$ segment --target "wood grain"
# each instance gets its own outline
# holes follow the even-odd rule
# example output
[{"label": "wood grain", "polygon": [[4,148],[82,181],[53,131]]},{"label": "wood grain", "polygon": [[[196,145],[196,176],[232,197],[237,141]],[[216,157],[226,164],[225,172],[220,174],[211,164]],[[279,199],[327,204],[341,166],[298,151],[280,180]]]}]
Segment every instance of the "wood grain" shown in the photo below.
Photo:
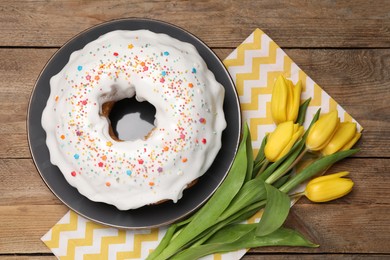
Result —
[{"label": "wood grain", "polygon": [[152,0],[85,1],[72,0],[68,1],[36,0],[24,1],[2,0],[0,6],[0,117],[0,259],[56,259],[40,239],[68,210],[47,188],[34,166],[28,147],[26,128],[27,109],[31,91],[40,72],[52,55],[73,36],[92,26],[115,19],[131,17],[140,17],[162,20],[184,28],[206,42],[222,60],[229,54],[256,28],[262,29],[320,86],[329,94],[364,127],[364,135],[356,146],[362,150],[356,155],[332,166],[328,173],[348,170],[355,184],[353,191],[342,199],[322,204],[314,204],[303,197],[292,209],[286,225],[297,230],[321,246],[315,249],[291,247],[271,247],[251,249],[243,258],[247,260],[260,259],[390,259],[390,222],[387,217],[390,210],[390,159],[390,30],[390,2],[386,0],[369,1],[365,0],[314,0],[294,1],[290,0],[256,1],[251,0],[233,1],[212,0],[186,1]]},{"label": "wood grain", "polygon": [[180,26],[196,35],[213,47],[227,47],[234,48],[240,43],[257,27],[261,28],[283,47],[388,47],[390,43],[390,35],[389,2],[385,0],[371,1],[362,0],[334,1],[330,0],[300,1],[283,0],[271,1],[216,1],[212,0],[194,1],[148,1],[138,0],[129,2],[124,0],[118,1],[19,1],[5,0],[0,3],[0,14],[2,26],[0,28],[0,46],[36,46],[59,47],[75,35],[92,26],[114,19],[130,17],[142,17],[162,20]]},{"label": "wood grain", "polygon": [[[0,206],[45,205],[60,205],[62,204],[51,192],[44,183],[36,169],[31,159],[0,159],[0,170],[2,174],[0,181],[1,186],[0,193]],[[390,175],[386,173],[390,172],[390,163],[387,159],[365,158],[348,158],[330,168],[326,173],[331,173],[343,171],[350,171],[349,177],[355,182],[354,190],[347,196],[333,202],[331,204],[362,204],[364,205],[369,204],[390,205],[389,196],[390,198],[390,191],[388,188],[390,185]],[[313,204],[304,199],[300,199],[299,204]],[[387,227],[390,232],[390,222]]]},{"label": "wood grain", "polygon": [[[303,198],[293,207],[286,225],[301,232],[322,246],[318,249],[294,248],[268,248],[251,249],[255,252],[326,253],[350,252],[361,253],[387,253],[386,243],[390,238],[390,225],[387,215],[390,209],[389,196],[390,176],[386,173],[390,171],[390,163],[385,159],[350,158],[332,167],[328,172],[337,172],[343,170],[351,171],[350,177],[354,180],[355,184],[353,192],[339,200],[322,204],[314,204]],[[61,218],[68,209],[55,198],[44,184],[30,159],[2,159],[0,163],[0,170],[4,176],[1,180],[0,203],[0,215],[2,219],[0,223],[0,252],[5,253],[36,252],[42,253],[49,252],[39,239],[45,233]],[[354,238],[360,237],[359,242]],[[23,243],[16,243],[16,241],[23,241]],[[354,228],[357,224],[360,228]]]},{"label": "wood grain", "polygon": [[[362,150],[357,157],[390,156],[390,149],[386,148],[390,145],[390,99],[390,73],[387,69],[390,65],[390,49],[372,50],[334,50],[288,49],[287,52],[297,64],[352,115],[365,129],[364,135],[358,145]],[[12,79],[12,81],[0,81],[0,142],[2,146],[0,153],[0,158],[31,158],[27,144],[26,123],[27,109],[30,95],[36,80],[42,68],[57,49],[26,49],[0,49],[0,78]],[[218,55],[223,60],[233,49],[213,49]],[[352,59],[357,65],[353,67],[349,65]],[[34,63],[25,61],[34,59]]]}]

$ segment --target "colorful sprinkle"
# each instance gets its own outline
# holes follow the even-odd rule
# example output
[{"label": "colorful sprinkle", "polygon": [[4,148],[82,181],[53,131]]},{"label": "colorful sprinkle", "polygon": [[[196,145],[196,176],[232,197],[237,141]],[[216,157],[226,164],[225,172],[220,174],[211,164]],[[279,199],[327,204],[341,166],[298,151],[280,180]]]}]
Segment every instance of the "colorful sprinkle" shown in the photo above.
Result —
[{"label": "colorful sprinkle", "polygon": [[139,158],[138,163],[142,165],[144,162],[144,160],[142,159],[140,159]]},{"label": "colorful sprinkle", "polygon": [[133,44],[129,44],[128,47],[128,49],[132,49],[134,47]]},{"label": "colorful sprinkle", "polygon": [[55,98],[56,103],[59,99],[59,96],[56,95]]},{"label": "colorful sprinkle", "polygon": [[203,145],[204,144],[208,143],[207,142],[207,141],[204,137],[202,140]]},{"label": "colorful sprinkle", "polygon": [[196,74],[195,73],[197,72],[196,68],[192,68],[192,73]]},{"label": "colorful sprinkle", "polygon": [[104,161],[108,160],[107,159],[107,156],[105,155],[104,155],[100,158]]},{"label": "colorful sprinkle", "polygon": [[199,121],[200,123],[205,124],[206,124],[206,119],[204,118],[200,118]]},{"label": "colorful sprinkle", "polygon": [[117,56],[120,55],[116,52],[113,53],[114,56]]},{"label": "colorful sprinkle", "polygon": [[75,153],[77,154],[74,154],[74,158],[77,159],[79,159],[80,155],[79,157],[79,154]]},{"label": "colorful sprinkle", "polygon": [[167,72],[166,74],[166,71],[162,71],[161,74],[162,76],[166,76]]},{"label": "colorful sprinkle", "polygon": [[184,163],[185,163],[189,160],[187,158],[183,158],[182,161]]},{"label": "colorful sprinkle", "polygon": [[150,187],[151,186],[154,186],[156,184],[153,182],[149,182]]},{"label": "colorful sprinkle", "polygon": [[132,171],[131,170],[127,170],[126,173],[129,177],[132,173]]},{"label": "colorful sprinkle", "polygon": [[169,54],[168,50],[167,52],[166,50],[163,54],[165,55],[163,56],[168,56]]},{"label": "colorful sprinkle", "polygon": [[63,141],[65,139],[65,135],[61,135],[60,137]]},{"label": "colorful sprinkle", "polygon": [[103,167],[104,165],[104,163],[103,162],[99,162],[98,165],[99,167]]},{"label": "colorful sprinkle", "polygon": [[110,147],[114,144],[110,141],[107,141],[106,144],[106,146]]},{"label": "colorful sprinkle", "polygon": [[162,169],[164,168],[160,167],[156,170],[160,173],[164,170]]},{"label": "colorful sprinkle", "polygon": [[82,66],[78,66],[77,69],[79,71],[80,71],[84,68]]},{"label": "colorful sprinkle", "polygon": [[165,81],[164,77],[163,79],[162,77],[160,80],[161,83],[164,83]]},{"label": "colorful sprinkle", "polygon": [[91,78],[90,74],[89,76],[88,74],[86,77],[87,80],[90,80]]},{"label": "colorful sprinkle", "polygon": [[191,82],[190,84],[189,82],[188,87],[193,88],[193,84]]},{"label": "colorful sprinkle", "polygon": [[76,176],[76,172],[74,171],[72,171],[71,174],[71,176],[75,177]]},{"label": "colorful sprinkle", "polygon": [[105,184],[108,188],[109,186],[110,188],[111,184],[110,182],[106,182]]}]

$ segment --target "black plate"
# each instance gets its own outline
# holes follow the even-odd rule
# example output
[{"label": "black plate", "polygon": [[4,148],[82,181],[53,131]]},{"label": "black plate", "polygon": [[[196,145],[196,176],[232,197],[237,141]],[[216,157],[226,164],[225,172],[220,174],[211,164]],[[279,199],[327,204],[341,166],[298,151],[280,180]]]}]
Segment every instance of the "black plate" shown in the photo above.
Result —
[{"label": "black plate", "polygon": [[[30,150],[36,166],[45,183],[58,198],[71,209],[84,217],[102,224],[120,228],[147,228],[165,225],[176,221],[193,212],[198,208],[210,197],[226,176],[238,147],[241,129],[241,118],[238,98],[235,87],[225,67],[215,54],[200,40],[186,31],[176,26],[159,21],[146,19],[123,19],[107,22],[91,28],[74,37],[55,53],[45,66],[38,78],[32,93],[28,110],[27,125]],[[69,185],[58,168],[50,163],[48,149],[45,142],[46,135],[41,125],[41,116],[50,93],[49,79],[56,74],[67,64],[71,53],[82,48],[88,43],[96,39],[101,35],[114,30],[137,30],[146,29],[158,33],[164,33],[185,42],[193,44],[207,64],[210,70],[215,74],[216,78],[225,88],[225,94],[224,109],[227,125],[222,137],[222,147],[210,169],[202,176],[194,187],[185,190],[183,197],[177,203],[167,202],[159,205],[147,206],[135,210],[121,211],[111,205],[91,201],[79,193],[76,189]]]}]

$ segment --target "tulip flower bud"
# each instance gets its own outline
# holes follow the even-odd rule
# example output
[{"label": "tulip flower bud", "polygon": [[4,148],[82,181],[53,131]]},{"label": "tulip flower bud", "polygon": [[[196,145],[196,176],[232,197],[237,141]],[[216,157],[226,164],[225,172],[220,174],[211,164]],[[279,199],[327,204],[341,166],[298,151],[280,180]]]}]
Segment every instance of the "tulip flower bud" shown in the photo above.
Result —
[{"label": "tulip flower bud", "polygon": [[324,148],[329,142],[334,135],[339,124],[339,120],[337,110],[331,112],[320,117],[312,126],[309,131],[306,141],[306,147],[310,150],[314,151],[318,151]]},{"label": "tulip flower bud", "polygon": [[267,139],[267,144],[265,145],[264,152],[266,157],[268,161],[273,162],[278,160],[288,153],[294,144],[302,135],[304,131],[303,127],[298,124],[294,124],[293,121],[289,121],[281,123],[277,126],[274,132],[270,133]]},{"label": "tulip flower bud", "polygon": [[341,178],[349,174],[347,172],[341,172],[324,176],[318,177],[312,180],[307,184],[305,192],[305,196],[310,200],[314,202],[325,202],[339,198],[344,196],[351,191],[354,184],[351,179]]},{"label": "tulip flower bud", "polygon": [[360,138],[361,134],[357,132],[356,125],[356,123],[348,122],[343,122],[341,123],[340,123],[333,137],[330,141],[320,152],[324,155],[329,155],[341,150],[347,150],[351,148],[357,141]]},{"label": "tulip flower bud", "polygon": [[302,85],[300,80],[294,87],[292,81],[285,79],[281,74],[275,82],[272,93],[271,104],[271,113],[275,124],[279,124],[286,121],[291,121],[295,122],[297,118],[299,109]]}]

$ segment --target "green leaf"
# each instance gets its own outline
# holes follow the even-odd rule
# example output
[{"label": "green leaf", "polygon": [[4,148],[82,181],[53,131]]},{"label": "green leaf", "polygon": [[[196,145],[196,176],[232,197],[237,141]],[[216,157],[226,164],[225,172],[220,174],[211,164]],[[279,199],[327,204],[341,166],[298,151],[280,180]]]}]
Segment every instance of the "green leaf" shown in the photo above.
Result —
[{"label": "green leaf", "polygon": [[317,174],[325,170],[330,166],[335,163],[359,151],[358,149],[350,149],[352,150],[340,151],[335,153],[327,156],[325,156],[318,160],[314,162],[305,168],[298,174],[296,175],[281,187],[279,190],[285,193],[287,193],[300,184],[309,179],[313,177]]},{"label": "green leaf", "polygon": [[275,182],[274,181],[273,185],[275,188],[279,188],[286,183],[291,176],[290,173],[291,175],[292,171],[291,169],[288,174],[285,175],[280,178]]},{"label": "green leaf", "polygon": [[288,215],[290,208],[290,198],[284,193],[283,193],[276,188],[269,184],[265,183],[265,187],[267,192],[267,203],[265,207],[264,212],[257,227],[256,232],[256,236],[264,236],[269,234],[273,232],[282,226],[286,219]]},{"label": "green leaf", "polygon": [[255,165],[259,163],[264,160],[265,157],[264,150],[267,140],[268,135],[266,135],[263,139],[260,147],[256,157],[254,161],[254,163]]},{"label": "green leaf", "polygon": [[302,151],[305,145],[305,144],[304,140],[301,140],[297,142],[297,144],[296,148],[292,149],[288,156],[278,168],[274,170],[270,176],[264,181],[267,183],[272,184],[285,174],[293,167],[296,162],[296,160],[301,153],[301,152],[305,152],[307,151]]},{"label": "green leaf", "polygon": [[267,169],[262,173],[258,176],[262,179],[265,180],[270,177],[279,166],[281,164],[293,153],[298,149],[300,150],[304,144],[304,140],[302,139],[301,139],[293,145],[293,146],[288,153],[278,160],[267,167]]},{"label": "green leaf", "polygon": [[253,163],[253,153],[251,137],[250,133],[249,133],[246,139],[246,147],[247,165],[247,170],[246,175],[245,182],[251,179],[252,179]]},{"label": "green leaf", "polygon": [[[219,231],[215,236],[216,238],[210,239],[210,243],[187,249],[174,256],[172,259],[178,260],[197,259],[201,257],[215,253],[220,253],[234,251],[242,249],[265,246],[294,246],[317,247],[319,246],[304,238],[301,234],[293,230],[285,228],[280,228],[274,232],[268,235],[260,237],[256,236],[255,231],[255,224],[236,224],[236,225],[225,228]],[[236,236],[231,231],[241,234]],[[224,242],[225,237],[230,242]],[[250,232],[247,232],[249,228]]]},{"label": "green leaf", "polygon": [[[200,210],[195,213],[193,219],[181,231],[178,235],[173,238],[165,249],[156,257],[153,259],[168,259],[180,249],[187,244],[204,231],[213,225],[214,225],[216,220],[227,207],[238,192],[242,186],[246,177],[247,167],[246,141],[249,135],[249,130],[247,125],[245,123],[243,135],[237,154],[227,177],[209,200]],[[252,163],[249,167],[253,167]]]},{"label": "green leaf", "polygon": [[311,100],[311,98],[309,98],[306,100],[300,105],[298,114],[296,122],[297,123],[301,125],[303,125],[305,120],[306,112],[309,104]]},{"label": "green leaf", "polygon": [[245,183],[241,189],[234,198],[229,206],[221,215],[218,220],[223,220],[237,212],[254,203],[262,200],[266,199],[266,191],[264,185],[264,181],[259,178],[255,178]]}]

